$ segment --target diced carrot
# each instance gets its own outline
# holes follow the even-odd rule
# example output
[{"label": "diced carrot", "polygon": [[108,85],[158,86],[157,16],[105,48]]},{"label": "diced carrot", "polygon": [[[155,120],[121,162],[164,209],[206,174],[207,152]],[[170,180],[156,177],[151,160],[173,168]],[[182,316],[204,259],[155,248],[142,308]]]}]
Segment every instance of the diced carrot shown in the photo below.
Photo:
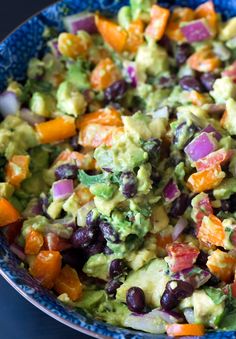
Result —
[{"label": "diced carrot", "polygon": [[158,41],[162,38],[165,33],[166,28],[170,14],[170,10],[167,9],[157,5],[153,5],[151,9],[151,19],[150,23],[147,27],[145,33],[156,41]]},{"label": "diced carrot", "polygon": [[106,107],[106,108],[98,110],[98,111],[86,114],[77,120],[77,128],[79,129],[90,124],[94,124],[92,123],[99,124],[109,126],[121,126],[123,125],[121,117],[121,113],[114,108],[112,107]]},{"label": "diced carrot", "polygon": [[200,324],[171,324],[166,326],[167,335],[172,337],[181,336],[202,336],[205,334],[205,330],[204,325]]},{"label": "diced carrot", "polygon": [[202,72],[211,72],[220,67],[221,65],[221,61],[214,53],[211,47],[207,46],[205,46],[190,56],[187,62],[190,68],[197,71]]},{"label": "diced carrot", "polygon": [[87,54],[91,42],[90,40],[86,40],[77,35],[75,35],[71,33],[62,33],[59,35],[58,42],[58,48],[60,52],[63,56],[69,57],[75,59],[79,56],[81,55],[83,56]]},{"label": "diced carrot", "polygon": [[221,169],[220,165],[216,165],[216,166],[193,174],[189,177],[187,182],[187,186],[192,192],[197,193],[213,189],[219,185],[221,183],[225,176],[225,174]]},{"label": "diced carrot", "polygon": [[12,224],[16,222],[21,218],[20,214],[17,210],[8,200],[4,198],[0,198],[0,227],[6,226],[7,225]]},{"label": "diced carrot", "polygon": [[56,280],[60,273],[61,269],[61,261],[62,259],[59,251],[40,251],[39,253],[30,265],[29,271],[32,276],[38,280],[39,280],[40,284],[46,288],[50,289],[53,287]]},{"label": "diced carrot", "polygon": [[233,150],[226,150],[223,148],[216,151],[209,154],[209,155],[204,158],[200,159],[195,163],[197,170],[198,171],[202,171],[209,168],[214,167],[217,165],[225,164],[226,163],[230,160],[234,153]]},{"label": "diced carrot", "polygon": [[170,39],[180,43],[185,41],[185,37],[181,31],[181,24],[185,22],[188,22],[194,20],[195,16],[195,14],[193,10],[189,8],[177,7],[173,10],[173,11],[170,18],[169,23],[166,30],[166,34],[169,38]]},{"label": "diced carrot", "polygon": [[25,254],[30,255],[37,255],[40,251],[44,243],[44,239],[42,234],[39,232],[35,230],[31,230],[26,237],[25,246]]},{"label": "diced carrot", "polygon": [[96,15],[95,18],[96,25],[99,32],[103,38],[105,42],[109,45],[116,51],[119,53],[123,52],[124,50],[127,39],[127,32],[121,27],[117,24],[105,18],[98,15]]},{"label": "diced carrot", "polygon": [[71,137],[75,135],[76,133],[75,119],[71,117],[67,116],[62,116],[46,122],[40,123],[36,125],[36,130],[38,134],[39,139],[42,144],[51,143],[61,141]]},{"label": "diced carrot", "polygon": [[27,155],[14,155],[8,163],[6,167],[6,181],[12,185],[18,187],[23,180],[26,179],[29,173],[29,167],[30,157]]},{"label": "diced carrot", "polygon": [[141,46],[143,44],[144,40],[143,34],[144,32],[144,24],[142,20],[141,19],[137,19],[130,24],[127,31],[128,35],[126,43],[124,49],[129,52],[132,53],[136,53],[140,45]]},{"label": "diced carrot", "polygon": [[101,145],[111,146],[112,144],[113,138],[120,133],[123,133],[123,127],[110,126],[106,126],[99,124],[90,124],[80,129],[79,140],[79,144],[85,147],[88,147],[95,148]]},{"label": "diced carrot", "polygon": [[233,282],[236,265],[236,258],[229,254],[229,253],[221,251],[222,250],[217,249],[208,257],[207,266],[212,274],[213,274],[218,278],[223,281],[227,283]]},{"label": "diced carrot", "polygon": [[206,19],[213,34],[215,34],[218,30],[218,20],[217,13],[216,13],[213,1],[208,1],[197,7],[197,8],[195,11],[196,18],[199,19],[204,18]]},{"label": "diced carrot", "polygon": [[204,216],[197,236],[199,239],[205,243],[208,243],[213,245],[220,246],[224,247],[225,235],[225,231],[223,226],[221,220],[216,217],[212,214],[208,216]]},{"label": "diced carrot", "polygon": [[107,59],[102,59],[92,71],[90,79],[91,85],[93,89],[98,91],[106,89],[108,87],[121,78],[121,75],[117,67],[113,61],[109,58],[105,58]]},{"label": "diced carrot", "polygon": [[88,188],[82,184],[81,184],[77,186],[75,190],[76,195],[79,197],[79,202],[81,206],[82,206],[91,201],[95,198],[94,197]]},{"label": "diced carrot", "polygon": [[66,293],[72,301],[77,301],[82,295],[82,285],[79,278],[77,273],[76,270],[67,265],[62,268],[62,269],[60,273],[55,282],[54,288],[57,293],[60,294]]},{"label": "diced carrot", "polygon": [[203,94],[197,91],[194,90],[189,93],[189,99],[191,100],[192,104],[200,107],[205,104],[208,103],[208,98]]}]

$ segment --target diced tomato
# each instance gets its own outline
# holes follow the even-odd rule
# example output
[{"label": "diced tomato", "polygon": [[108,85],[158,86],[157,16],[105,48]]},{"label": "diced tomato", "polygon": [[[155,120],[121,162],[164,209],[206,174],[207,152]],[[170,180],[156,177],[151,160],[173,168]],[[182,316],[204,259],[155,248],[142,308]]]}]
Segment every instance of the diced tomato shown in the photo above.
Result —
[{"label": "diced tomato", "polygon": [[195,164],[198,171],[202,171],[209,168],[214,167],[214,166],[224,164],[230,160],[234,153],[233,150],[226,150],[223,148],[211,153],[207,156],[204,158],[198,160]]},{"label": "diced tomato", "polygon": [[15,222],[10,224],[4,228],[4,233],[6,237],[9,244],[12,244],[14,242],[16,238],[20,233],[23,223],[23,219],[19,219],[19,220]]},{"label": "diced tomato", "polygon": [[54,233],[48,233],[45,237],[44,241],[45,241],[44,247],[46,250],[55,251],[62,251],[71,247],[72,246],[70,242],[66,240],[61,238],[57,235]]},{"label": "diced tomato", "polygon": [[205,216],[209,216],[209,215],[213,214],[213,209],[208,195],[204,193],[199,193],[192,201],[192,205],[193,209],[192,211],[192,215],[191,215],[193,219],[196,222],[198,230],[201,225],[202,221],[204,217]]},{"label": "diced tomato", "polygon": [[76,270],[67,265],[62,268],[62,269],[57,279],[56,279],[54,288],[57,293],[60,294],[66,293],[72,301],[76,301],[77,300],[81,297],[82,293],[82,285],[79,278],[77,273]]},{"label": "diced tomato", "polygon": [[234,281],[231,285],[231,291],[233,298],[236,298],[236,281]]},{"label": "diced tomato", "polygon": [[57,278],[60,273],[61,267],[61,257],[60,252],[56,251],[40,251],[40,252],[32,262],[31,262],[29,271],[32,276],[38,280],[39,280],[40,284],[46,288],[51,289],[54,285],[55,282]]},{"label": "diced tomato", "polygon": [[79,152],[73,151],[69,151],[71,150],[67,149],[63,151],[59,154],[53,165],[55,167],[62,165],[60,164],[69,163],[75,164],[79,167],[78,168],[85,170],[95,170],[96,168],[96,162],[92,155],[88,153],[87,154],[83,154]]},{"label": "diced tomato", "polygon": [[219,219],[212,214],[204,217],[200,226],[198,234],[198,238],[202,241],[213,245],[220,246],[224,247],[225,237],[226,239],[224,228],[220,219]]},{"label": "diced tomato", "polygon": [[188,268],[191,268],[195,262],[197,258],[200,250],[193,246],[187,244],[181,243],[173,243],[168,245],[167,244],[167,249],[168,255],[170,259],[169,262],[170,268],[172,272],[178,272]]},{"label": "diced tomato", "polygon": [[229,283],[234,279],[234,275],[236,266],[236,258],[228,253],[217,249],[208,257],[207,266],[212,274],[213,274],[218,278],[223,281],[227,283]]}]

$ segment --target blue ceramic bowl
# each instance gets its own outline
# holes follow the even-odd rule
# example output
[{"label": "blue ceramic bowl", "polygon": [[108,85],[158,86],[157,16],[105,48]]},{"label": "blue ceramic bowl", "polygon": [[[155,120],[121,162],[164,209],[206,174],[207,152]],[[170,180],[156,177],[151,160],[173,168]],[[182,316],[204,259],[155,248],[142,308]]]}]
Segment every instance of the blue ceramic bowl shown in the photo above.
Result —
[{"label": "blue ceramic bowl", "polygon": [[[25,23],[0,44],[0,90],[3,90],[8,78],[12,77],[18,80],[24,80],[27,64],[30,59],[43,51],[45,46],[42,36],[44,30],[46,26],[50,26],[54,27],[60,32],[63,28],[62,17],[66,15],[80,12],[85,10],[94,11],[98,10],[102,12],[112,13],[116,13],[119,8],[128,2],[128,0],[64,0],[46,9]],[[10,250],[8,245],[0,234],[0,274],[22,295],[29,301],[44,312],[61,322],[79,331],[98,338],[134,339],[143,338],[166,338],[166,336],[160,335],[155,336],[134,331],[111,326],[107,324],[92,319],[60,303],[52,293],[42,287],[29,275],[27,271],[19,266],[19,261],[16,257]],[[236,0],[214,0],[217,10],[227,17],[236,15]],[[205,2],[205,0],[171,0],[167,1],[158,1],[164,5],[178,5],[195,7],[201,3]],[[208,334],[203,338],[236,338],[236,332],[213,332]]]}]

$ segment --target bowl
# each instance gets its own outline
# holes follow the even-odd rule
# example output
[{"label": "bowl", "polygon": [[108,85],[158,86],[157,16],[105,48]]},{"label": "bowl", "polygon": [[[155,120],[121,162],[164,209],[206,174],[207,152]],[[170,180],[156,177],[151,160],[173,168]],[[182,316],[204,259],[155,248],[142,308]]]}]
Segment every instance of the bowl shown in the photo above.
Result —
[{"label": "bowl", "polygon": [[[24,80],[28,61],[33,57],[42,53],[45,47],[42,35],[46,26],[53,27],[59,31],[63,30],[63,24],[62,20],[63,16],[80,12],[85,10],[94,11],[98,10],[104,13],[112,14],[116,13],[121,6],[128,4],[128,0],[63,0],[47,8],[37,15],[33,17],[17,29],[0,44],[0,91],[3,90],[8,78],[12,77],[18,80]],[[97,338],[133,339],[144,338],[166,338],[166,335],[153,335],[112,326],[93,319],[80,312],[74,310],[64,305],[56,299],[53,293],[41,287],[28,273],[25,269],[21,267],[18,259],[10,250],[9,246],[3,236],[0,233],[0,273],[8,282],[13,287],[26,299],[34,305],[55,319],[68,326],[76,330]],[[236,0],[215,0],[214,2],[218,11],[222,13],[225,17],[236,15]],[[195,7],[201,3],[205,2],[205,0],[171,0],[158,2],[163,5],[178,5]],[[236,338],[236,332],[231,331],[227,332],[208,332],[204,338]]]}]

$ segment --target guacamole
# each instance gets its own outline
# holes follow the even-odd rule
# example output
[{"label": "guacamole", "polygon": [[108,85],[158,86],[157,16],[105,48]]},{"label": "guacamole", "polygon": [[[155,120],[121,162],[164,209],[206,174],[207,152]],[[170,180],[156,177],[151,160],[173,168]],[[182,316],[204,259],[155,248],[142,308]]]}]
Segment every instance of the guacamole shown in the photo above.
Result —
[{"label": "guacamole", "polygon": [[[114,18],[106,17],[101,13],[85,13],[86,21],[81,14],[65,18],[66,28],[65,32],[48,31],[45,36],[47,48],[40,58],[35,57],[29,62],[26,80],[22,82],[10,78],[7,88],[0,96],[0,228],[23,262],[25,268],[43,287],[52,291],[60,301],[95,318],[109,324],[155,334],[165,333],[169,336],[202,336],[205,330],[229,329],[236,330],[235,274],[236,264],[236,103],[235,18],[223,22],[210,0],[196,9],[163,7],[152,0],[131,0],[129,5],[122,7]],[[82,28],[75,32],[70,24]]]}]

